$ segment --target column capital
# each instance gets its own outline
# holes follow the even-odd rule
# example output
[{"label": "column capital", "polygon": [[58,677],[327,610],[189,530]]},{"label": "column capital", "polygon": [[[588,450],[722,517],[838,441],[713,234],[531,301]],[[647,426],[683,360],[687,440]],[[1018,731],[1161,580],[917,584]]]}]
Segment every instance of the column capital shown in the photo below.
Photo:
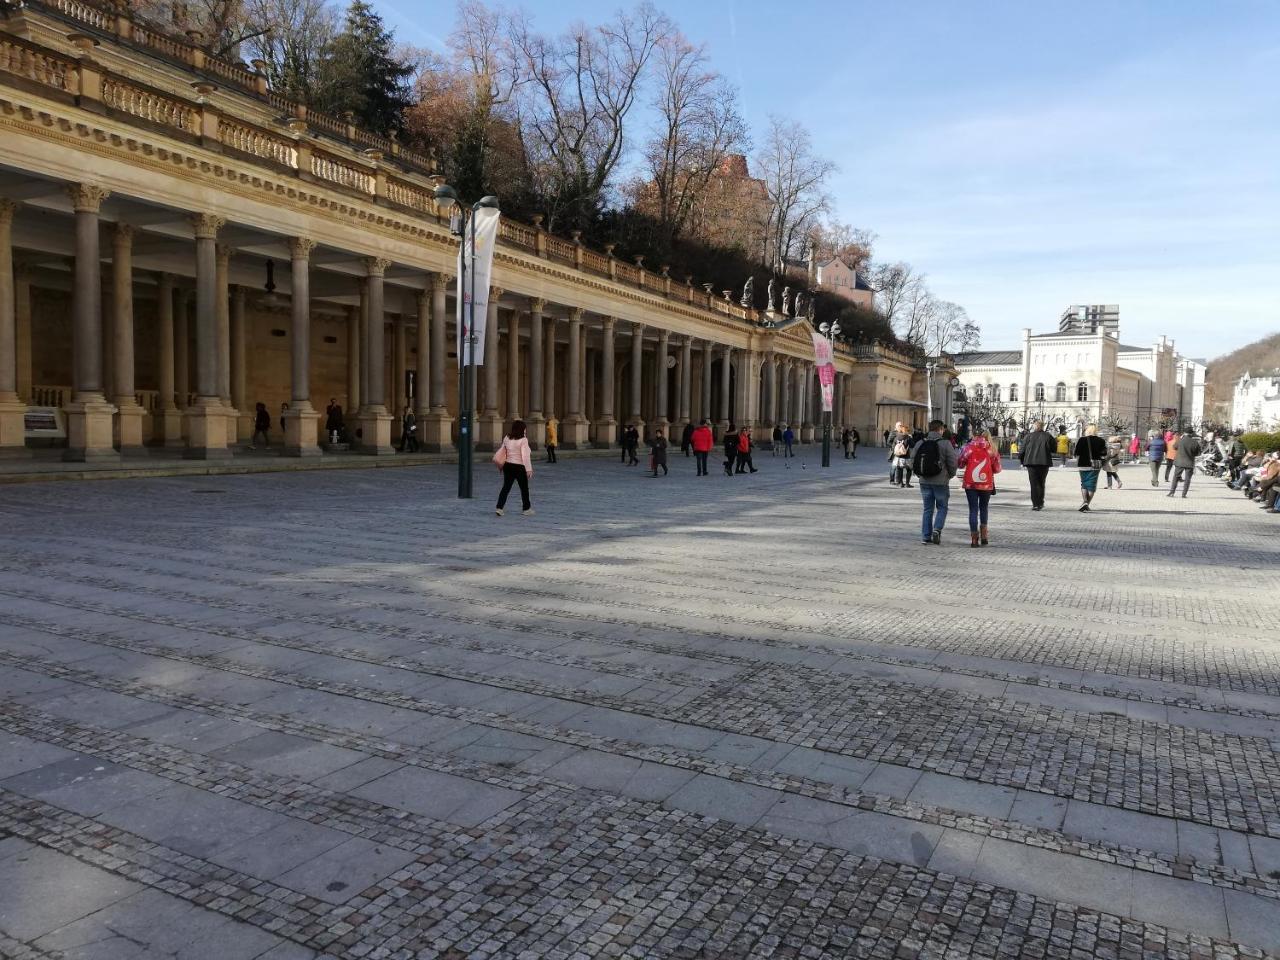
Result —
[{"label": "column capital", "polygon": [[584,309],[579,307],[570,308],[569,314],[567,319],[572,323],[581,323],[583,319]]},{"label": "column capital", "polygon": [[191,215],[190,219],[196,239],[216,239],[217,233],[226,223],[225,218],[212,214],[203,213]]},{"label": "column capital", "polygon": [[384,277],[385,273],[391,262],[388,259],[375,257],[366,257],[364,261],[367,276],[372,277]]},{"label": "column capital", "polygon": [[228,266],[231,257],[235,252],[234,248],[226,244],[217,244],[216,251],[217,267],[224,268]]},{"label": "column capital", "polygon": [[112,236],[113,247],[126,247],[131,246],[136,230],[132,225],[125,222],[118,221],[113,225]]},{"label": "column capital", "polygon": [[445,289],[453,278],[450,274],[443,272],[433,272],[428,275],[431,289],[433,293],[439,290]]},{"label": "column capital", "polygon": [[158,288],[162,289],[166,289],[171,292],[175,289],[176,283],[174,275],[162,271],[154,273],[154,277]]},{"label": "column capital", "polygon": [[19,206],[17,202],[7,198],[0,197],[0,225],[8,224],[12,223],[15,214]]},{"label": "column capital", "polygon": [[664,328],[659,330],[658,337],[659,341],[665,344],[670,342],[670,331]]},{"label": "column capital", "polygon": [[498,301],[505,293],[504,289],[495,285],[491,285],[489,295],[490,299],[490,303],[496,306]]},{"label": "column capital", "polygon": [[316,245],[316,241],[309,238],[301,237],[291,237],[289,240],[291,259],[295,261],[304,260],[309,260],[312,251]]},{"label": "column capital", "polygon": [[95,213],[99,212],[101,204],[110,194],[108,190],[94,185],[78,183],[67,185],[67,193],[71,200],[73,208],[76,212],[88,212]]},{"label": "column capital", "polygon": [[531,312],[541,313],[545,311],[548,303],[546,299],[539,297],[534,297],[529,299],[529,308]]},{"label": "column capital", "polygon": [[609,316],[604,316],[602,319],[602,329],[608,332],[613,332],[616,324],[616,318]]},{"label": "column capital", "polygon": [[643,335],[645,328],[645,324],[638,321],[632,321],[632,331],[634,334]]}]

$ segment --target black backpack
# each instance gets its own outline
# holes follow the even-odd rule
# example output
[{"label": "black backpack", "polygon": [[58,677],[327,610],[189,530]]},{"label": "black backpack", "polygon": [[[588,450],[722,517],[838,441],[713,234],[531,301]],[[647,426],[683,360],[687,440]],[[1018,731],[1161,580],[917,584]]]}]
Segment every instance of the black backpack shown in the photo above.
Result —
[{"label": "black backpack", "polygon": [[939,441],[926,439],[921,441],[913,457],[912,468],[917,477],[931,477],[943,472],[943,463],[940,452]]}]

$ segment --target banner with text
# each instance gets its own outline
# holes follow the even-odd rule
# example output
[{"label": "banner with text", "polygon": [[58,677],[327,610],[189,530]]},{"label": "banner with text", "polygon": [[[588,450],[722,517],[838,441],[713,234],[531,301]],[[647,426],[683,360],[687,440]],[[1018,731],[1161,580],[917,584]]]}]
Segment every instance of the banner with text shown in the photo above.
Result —
[{"label": "banner with text", "polygon": [[820,383],[823,408],[823,412],[831,412],[833,408],[835,373],[833,349],[831,342],[824,336],[816,330],[811,330],[815,354],[815,363]]},{"label": "banner with text", "polygon": [[[467,362],[466,338],[474,335],[474,345],[471,349],[474,366],[483,366],[487,312],[493,259],[501,211],[493,208],[481,208],[473,212],[472,221],[464,235],[458,257],[457,328],[457,355],[460,368]],[[470,330],[470,321],[474,317],[475,330]],[[474,256],[472,248],[472,235],[474,239]],[[471,296],[474,289],[474,304]]]}]

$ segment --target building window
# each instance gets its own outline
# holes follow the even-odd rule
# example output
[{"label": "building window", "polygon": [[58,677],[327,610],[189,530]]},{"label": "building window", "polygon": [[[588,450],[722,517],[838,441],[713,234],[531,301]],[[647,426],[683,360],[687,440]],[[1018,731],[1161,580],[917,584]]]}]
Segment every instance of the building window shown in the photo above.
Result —
[{"label": "building window", "polygon": [[1046,398],[1045,395],[1045,387],[1043,383],[1036,383],[1034,390],[1034,400],[1037,402],[1044,402]]},{"label": "building window", "polygon": [[1089,401],[1089,385],[1085,382],[1079,382],[1077,386],[1077,398],[1078,402],[1085,403]]},{"label": "building window", "polygon": [[1010,385],[1009,392],[1009,402],[1016,402],[1018,399],[1018,385],[1015,383]]},{"label": "building window", "polygon": [[1055,385],[1055,402],[1067,402],[1067,389],[1065,383],[1060,382]]},{"label": "building window", "polygon": [[981,384],[975,384],[972,388],[972,396],[975,401],[981,401],[984,399],[983,388]]},{"label": "building window", "polygon": [[998,384],[994,384],[989,387],[990,395],[990,399],[994,402],[1001,402],[1001,386]]}]

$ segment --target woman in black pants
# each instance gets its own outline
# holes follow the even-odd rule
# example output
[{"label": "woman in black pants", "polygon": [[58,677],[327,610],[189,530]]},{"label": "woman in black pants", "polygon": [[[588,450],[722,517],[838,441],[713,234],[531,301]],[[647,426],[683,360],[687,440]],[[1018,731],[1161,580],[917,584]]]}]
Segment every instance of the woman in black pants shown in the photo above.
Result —
[{"label": "woman in black pants", "polygon": [[519,485],[522,501],[522,513],[527,516],[533,514],[529,493],[529,480],[532,474],[531,452],[526,435],[526,424],[521,420],[515,420],[494,457],[494,462],[499,465],[503,475],[503,483],[496,506],[496,514],[502,517],[510,490],[513,484]]}]

